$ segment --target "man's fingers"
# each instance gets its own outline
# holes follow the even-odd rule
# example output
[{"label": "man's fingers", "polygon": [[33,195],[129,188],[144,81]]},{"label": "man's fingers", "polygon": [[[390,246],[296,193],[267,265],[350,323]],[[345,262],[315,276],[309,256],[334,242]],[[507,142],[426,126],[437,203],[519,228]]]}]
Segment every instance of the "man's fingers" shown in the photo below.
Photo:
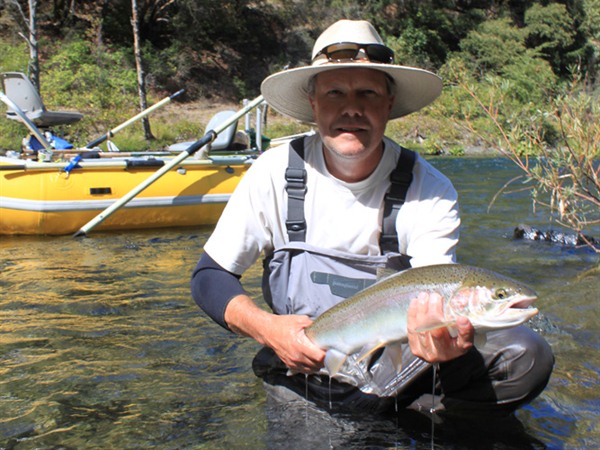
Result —
[{"label": "man's fingers", "polygon": [[[456,338],[452,336],[447,327],[434,327],[444,322],[444,299],[440,294],[433,292],[422,292],[409,304],[408,317],[408,323],[409,343],[414,354],[430,362],[440,362],[453,359],[465,353],[472,345],[474,334],[474,330],[469,320],[465,317],[458,317],[456,325],[457,333]],[[429,330],[427,331],[416,331],[418,330]]]}]

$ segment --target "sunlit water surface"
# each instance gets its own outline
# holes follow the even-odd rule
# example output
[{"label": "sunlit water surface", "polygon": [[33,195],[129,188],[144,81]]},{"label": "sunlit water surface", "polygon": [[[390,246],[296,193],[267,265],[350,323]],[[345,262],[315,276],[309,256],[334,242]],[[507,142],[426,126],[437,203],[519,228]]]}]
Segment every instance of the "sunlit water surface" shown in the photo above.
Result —
[{"label": "sunlit water surface", "polygon": [[[589,270],[598,264],[597,256],[589,250],[511,239],[513,227],[524,222],[546,230],[551,226],[543,212],[534,213],[526,192],[501,196],[487,213],[490,202],[500,187],[519,172],[502,159],[436,159],[434,163],[453,180],[460,194],[463,222],[459,261],[492,269],[525,281],[538,291],[541,316],[531,326],[540,330],[553,347],[558,362],[548,387],[534,402],[518,411],[514,420],[503,423],[437,425],[428,418],[405,420],[402,414],[389,420],[342,416],[331,422],[318,411],[307,410],[278,430],[265,414],[265,394],[249,366],[258,346],[250,340],[230,335],[205,317],[194,304],[189,294],[189,277],[211,229],[179,229],[108,233],[92,232],[88,238],[54,237],[0,237],[0,448],[224,448],[598,448],[600,444],[600,286],[598,273]],[[244,277],[245,286],[259,297],[260,269],[258,262]]]}]

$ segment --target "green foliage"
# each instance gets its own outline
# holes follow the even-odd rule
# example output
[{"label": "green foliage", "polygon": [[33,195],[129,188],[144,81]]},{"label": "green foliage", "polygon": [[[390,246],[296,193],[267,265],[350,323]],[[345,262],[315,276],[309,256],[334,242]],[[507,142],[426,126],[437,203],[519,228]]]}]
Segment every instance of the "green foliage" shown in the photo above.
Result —
[{"label": "green foliage", "polygon": [[281,137],[290,136],[308,131],[306,125],[296,121],[279,121],[269,122],[268,126],[267,131],[269,138],[273,139]]},{"label": "green foliage", "polygon": [[130,62],[131,56],[123,48],[115,51],[95,50],[88,44],[82,41],[75,41],[63,44],[51,58],[44,64],[44,71],[47,75],[48,81],[43,83],[44,97],[56,102],[83,108],[106,109],[121,107],[127,104],[126,96],[137,94],[136,71]]},{"label": "green foliage", "polygon": [[502,73],[503,69],[526,53],[524,42],[525,35],[523,31],[513,26],[509,19],[499,19],[485,22],[475,30],[469,33],[460,43],[461,52],[460,57],[469,67],[472,72],[480,76],[491,73]]},{"label": "green foliage", "polygon": [[502,76],[507,80],[512,82],[512,89],[511,94],[520,104],[529,104],[532,108],[536,108],[546,103],[549,97],[553,96],[558,82],[558,79],[552,70],[548,62],[539,58],[530,51],[528,51],[516,59],[506,66],[502,71]]},{"label": "green foliage", "polygon": [[0,59],[0,73],[9,72],[21,72],[25,71],[28,65],[28,59],[29,55],[27,46],[23,40],[15,44],[9,43],[5,41],[0,41],[0,53],[2,56]]},{"label": "green foliage", "polygon": [[[513,26],[508,19],[488,21],[476,30],[471,32],[461,43],[461,52],[455,53],[448,61],[445,67],[455,66],[460,63],[462,71],[468,70],[473,78],[470,82],[487,80],[485,84],[495,84],[494,77],[500,77],[507,84],[507,99],[511,99],[521,105],[530,105],[534,109],[547,101],[548,97],[552,95],[556,85],[557,79],[550,66],[537,51],[528,49],[525,44],[526,32]],[[512,107],[508,103],[502,107]],[[449,69],[441,69],[447,72]]]},{"label": "green foliage", "polygon": [[582,29],[596,42],[600,42],[600,0],[588,0],[583,2],[583,6],[585,15],[582,25]]},{"label": "green foliage", "polygon": [[528,9],[525,14],[527,37],[531,47],[538,49],[544,53],[561,48],[565,48],[573,44],[574,41],[572,19],[568,13],[565,5],[555,3],[545,6],[536,3]]},{"label": "green foliage", "polygon": [[144,67],[147,74],[151,74],[146,80],[148,88],[155,89],[165,88],[170,92],[180,90],[183,86],[182,78],[190,76],[190,57],[185,50],[180,44],[174,44],[164,49],[158,49],[146,42],[142,49]]},{"label": "green foliage", "polygon": [[9,149],[16,150],[20,149],[22,139],[24,136],[24,126],[16,121],[4,119],[4,117],[6,110],[4,103],[0,102],[0,115],[2,116],[2,120],[0,120],[0,149]]},{"label": "green foliage", "polygon": [[[141,22],[143,56],[150,96],[158,98],[182,88],[186,88],[185,101],[200,99],[235,101],[256,95],[265,76],[289,63],[293,66],[306,63],[314,40],[325,27],[339,18],[368,19],[379,29],[384,39],[395,51],[398,63],[431,69],[440,74],[445,82],[443,94],[435,103],[417,116],[395,121],[388,129],[399,140],[410,139],[416,129],[426,139],[414,142],[420,147],[443,147],[445,152],[461,153],[453,145],[481,145],[481,135],[497,139],[498,131],[486,118],[475,99],[454,86],[459,78],[474,86],[484,98],[501,92],[503,102],[497,106],[503,126],[513,126],[549,109],[549,101],[556,95],[565,66],[579,58],[593,89],[599,63],[598,0],[502,2],[450,2],[446,0],[378,0],[359,2],[312,0],[301,2],[294,0],[183,0],[175,2],[144,0]],[[75,15],[65,2],[39,2],[42,95],[49,107],[76,110],[85,113],[84,121],[57,131],[73,142],[80,143],[113,127],[139,112],[129,19],[131,6],[128,0],[116,0],[108,6],[93,1],[78,4]],[[1,70],[24,70],[27,66],[28,47],[13,33],[14,46],[0,40]],[[164,125],[153,122],[154,134],[161,140],[160,131],[170,137],[191,134],[196,137],[194,127],[179,116],[177,122]],[[544,138],[549,144],[557,140],[557,130],[549,120],[545,122]],[[475,131],[456,125],[454,119],[474,123]],[[521,153],[536,152],[535,148],[522,147]],[[135,125],[127,132],[136,133],[139,128]],[[136,137],[127,144],[140,145]]]},{"label": "green foliage", "polygon": [[404,65],[406,61],[416,63],[418,67],[437,69],[443,64],[450,52],[458,50],[459,42],[466,34],[480,23],[485,20],[487,14],[483,8],[483,3],[474,2],[469,7],[465,8],[457,2],[451,2],[444,0],[431,0],[427,1],[411,0],[400,2],[393,0],[379,0],[365,3],[365,14],[361,17],[371,21],[380,30],[385,41],[392,44],[398,52],[397,61]]},{"label": "green foliage", "polygon": [[238,97],[241,98],[246,98],[250,95],[248,95],[248,90],[245,81],[237,77],[234,77],[233,81],[233,85],[234,85],[238,93]]},{"label": "green foliage", "polygon": [[555,214],[558,222],[580,233],[590,226],[600,224],[600,181],[597,161],[600,156],[600,107],[594,98],[579,88],[577,83],[564,90],[553,103],[553,109],[548,118],[539,118],[539,120],[552,120],[559,131],[556,145],[552,147],[541,145],[540,135],[543,135],[543,124],[534,123],[528,133],[515,136],[509,136],[511,140],[525,138],[533,145],[537,145],[540,157],[536,165],[529,166],[525,163],[523,169],[529,180],[533,184],[532,193],[535,202]]},{"label": "green foliage", "polygon": [[[584,3],[585,16],[580,30],[588,37],[588,42],[586,46],[588,51],[584,61],[590,61],[587,65],[591,80],[600,73],[600,0],[586,0]],[[583,64],[585,68],[587,64]]]},{"label": "green foliage", "polygon": [[386,40],[386,44],[394,51],[395,57],[395,61],[399,64],[410,66],[427,67],[431,67],[432,65],[428,51],[429,43],[429,38],[427,30],[417,29],[411,24],[397,37],[390,37]]},{"label": "green foliage", "polygon": [[552,66],[556,73],[561,73],[564,69],[569,56],[567,50],[575,43],[575,33],[573,25],[573,19],[569,14],[565,5],[554,3],[546,6],[535,4],[525,12],[525,16],[527,40],[528,47],[538,51]]},{"label": "green foliage", "polygon": [[73,139],[81,135],[89,135],[90,128],[93,134],[102,134],[139,112],[138,105],[136,73],[130,62],[130,55],[124,50],[109,51],[102,49],[95,49],[85,41],[74,41],[63,43],[42,67],[43,77],[41,85],[42,95],[48,107],[55,105],[67,109],[77,110],[85,114],[83,121],[68,127]]},{"label": "green foliage", "polygon": [[559,95],[549,100],[544,109],[532,110],[516,106],[507,110],[502,107],[508,97],[509,86],[494,78],[483,90],[477,85],[469,84],[458,76],[456,88],[465,90],[479,105],[485,116],[481,120],[487,119],[489,129],[495,127],[496,133],[482,134],[480,125],[468,119],[464,122],[486,142],[490,148],[494,148],[511,160],[520,168],[531,191],[534,204],[547,209],[558,223],[584,235],[585,228],[600,224],[600,180],[597,160],[600,156],[600,108],[595,95],[591,95],[584,89],[580,73],[576,72],[573,83],[561,87]]},{"label": "green foliage", "polygon": [[448,153],[452,156],[464,156],[465,152],[465,148],[461,145],[453,145],[448,148]]}]

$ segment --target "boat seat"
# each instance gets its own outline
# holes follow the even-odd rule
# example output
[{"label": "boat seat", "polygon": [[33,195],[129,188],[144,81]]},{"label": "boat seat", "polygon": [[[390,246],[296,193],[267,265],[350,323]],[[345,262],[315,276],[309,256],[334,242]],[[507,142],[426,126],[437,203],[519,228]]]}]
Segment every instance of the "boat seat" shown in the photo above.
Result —
[{"label": "boat seat", "polygon": [[[212,151],[229,149],[233,141],[237,128],[238,122],[237,120],[220,133],[214,141],[210,145],[209,150]],[[219,112],[213,116],[206,126],[205,133],[211,130],[213,130],[236,114],[236,111],[227,110]]]},{"label": "boat seat", "polygon": [[[227,150],[231,149],[237,129],[238,121],[236,121],[227,127],[227,128],[217,135],[216,139],[210,144],[208,150],[211,151]],[[211,130],[213,130],[236,114],[236,112],[231,110],[225,110],[217,113],[210,119],[205,129],[205,133]],[[168,146],[170,151],[184,151],[195,142],[190,141],[188,142],[182,142]]]},{"label": "boat seat", "polygon": [[[3,89],[7,97],[15,103],[36,126],[44,128],[74,123],[82,119],[83,115],[79,112],[65,111],[50,111],[46,109],[41,97],[32,83],[22,72],[8,72],[1,75]],[[16,120],[20,120],[19,116],[9,107],[6,114],[9,119]]]}]

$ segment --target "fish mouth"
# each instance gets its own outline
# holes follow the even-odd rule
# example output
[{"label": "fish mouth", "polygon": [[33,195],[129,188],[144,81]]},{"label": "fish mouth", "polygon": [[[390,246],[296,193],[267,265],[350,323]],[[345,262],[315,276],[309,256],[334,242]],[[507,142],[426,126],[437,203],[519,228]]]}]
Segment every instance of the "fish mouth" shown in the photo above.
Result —
[{"label": "fish mouth", "polygon": [[506,303],[496,314],[491,316],[478,318],[472,321],[476,327],[490,330],[495,329],[500,329],[513,327],[522,324],[540,312],[537,308],[530,306],[537,300],[537,296],[521,296]]},{"label": "fish mouth", "polygon": [[531,307],[525,308],[509,308],[503,312],[498,316],[501,320],[501,322],[507,326],[514,326],[523,323],[531,318],[540,312],[537,308]]},{"label": "fish mouth", "polygon": [[508,308],[522,309],[526,309],[530,307],[537,299],[537,296],[523,296],[519,298],[514,300],[508,304]]}]

